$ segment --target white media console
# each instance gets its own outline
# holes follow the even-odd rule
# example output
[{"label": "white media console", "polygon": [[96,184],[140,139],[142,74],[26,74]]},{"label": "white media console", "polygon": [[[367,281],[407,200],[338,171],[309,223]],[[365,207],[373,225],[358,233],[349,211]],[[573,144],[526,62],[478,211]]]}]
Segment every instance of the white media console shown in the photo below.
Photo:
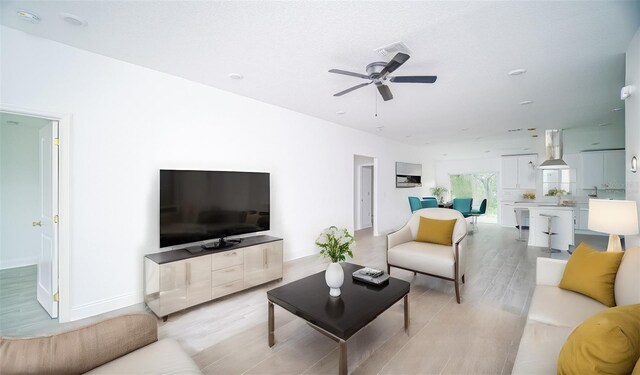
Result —
[{"label": "white media console", "polygon": [[224,249],[209,251],[196,248],[175,250],[146,255],[144,261],[145,282],[144,287],[144,301],[156,315],[166,320],[171,313],[265,283],[282,278],[283,272],[283,239],[263,235],[245,238],[240,243]]}]

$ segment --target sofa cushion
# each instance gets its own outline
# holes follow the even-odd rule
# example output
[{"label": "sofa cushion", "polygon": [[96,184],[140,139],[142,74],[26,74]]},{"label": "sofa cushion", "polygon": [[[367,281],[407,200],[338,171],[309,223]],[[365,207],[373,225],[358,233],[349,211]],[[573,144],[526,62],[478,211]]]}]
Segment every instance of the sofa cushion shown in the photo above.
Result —
[{"label": "sofa cushion", "polygon": [[157,341],[157,317],[147,313],[131,313],[96,322],[92,324],[49,336],[21,338],[7,337],[0,338],[0,374],[27,373],[77,374],[88,371],[123,355]]},{"label": "sofa cushion", "polygon": [[571,334],[572,328],[555,326],[545,324],[529,320],[526,325],[520,343],[513,369],[511,374],[555,374],[557,367],[557,363],[558,353],[562,347],[567,337]]},{"label": "sofa cushion", "polygon": [[424,217],[420,217],[420,219],[416,241],[421,242],[433,243],[443,245],[452,245],[452,235],[457,219],[447,220],[442,220],[432,219]]},{"label": "sofa cushion", "polygon": [[388,262],[390,265],[417,271],[424,273],[452,278],[455,276],[454,271],[454,260],[452,247],[422,242],[411,241],[396,246],[388,250]]},{"label": "sofa cushion", "polygon": [[610,307],[615,306],[614,284],[616,276],[623,254],[622,252],[606,252],[596,251],[592,249],[585,243],[581,243],[569,259],[565,268],[559,287],[563,289],[569,290],[586,295]]},{"label": "sofa cushion", "polygon": [[200,370],[194,361],[184,351],[176,341],[171,339],[163,339],[128,354],[103,365],[87,373],[92,375],[101,374],[201,374]]},{"label": "sofa cushion", "polygon": [[640,274],[640,247],[635,247],[626,250],[616,276],[614,288],[615,290],[615,299],[618,306],[623,305],[640,303]]},{"label": "sofa cushion", "polygon": [[533,295],[528,317],[531,320],[552,325],[574,328],[589,317],[607,308],[606,306],[590,298],[575,292],[564,290],[554,286],[546,286],[540,285],[536,287]]},{"label": "sofa cushion", "polygon": [[640,304],[615,307],[605,310],[589,318],[577,327],[571,334],[563,346],[558,359],[557,374],[630,374],[640,356]]}]

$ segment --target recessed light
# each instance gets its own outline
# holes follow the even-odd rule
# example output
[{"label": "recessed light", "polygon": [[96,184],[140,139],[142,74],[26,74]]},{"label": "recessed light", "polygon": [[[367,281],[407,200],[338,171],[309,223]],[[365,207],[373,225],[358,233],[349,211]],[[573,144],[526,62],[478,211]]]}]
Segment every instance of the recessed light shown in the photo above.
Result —
[{"label": "recessed light", "polygon": [[447,156],[449,154],[444,153],[446,154],[442,154],[442,156]]},{"label": "recessed light", "polygon": [[618,107],[613,109],[612,108],[611,112],[615,112],[623,110],[623,109],[622,107]]},{"label": "recessed light", "polygon": [[509,72],[508,71],[508,75],[513,76],[521,75],[527,72],[527,70],[525,69],[516,69]]},{"label": "recessed light", "polygon": [[227,76],[230,78],[236,80],[240,80],[244,78],[245,77],[241,74],[237,73],[231,73]]},{"label": "recessed light", "polygon": [[609,126],[613,124],[611,123],[600,123],[602,124],[598,124],[598,126],[603,127]]},{"label": "recessed light", "polygon": [[413,136],[409,135],[406,135],[405,138],[410,138]]},{"label": "recessed light", "polygon": [[37,15],[33,13],[21,10],[20,9],[17,13],[21,20],[35,24],[41,21],[40,17]]},{"label": "recessed light", "polygon": [[60,13],[60,15],[64,21],[73,26],[85,26],[88,24],[87,21],[80,17],[69,13]]},{"label": "recessed light", "polygon": [[595,146],[600,144],[600,142],[595,142],[591,144],[591,145]]},{"label": "recessed light", "polygon": [[338,111],[337,110],[336,114],[341,115],[346,114],[346,111],[342,110]]},{"label": "recessed light", "polygon": [[428,145],[431,143],[429,142],[425,142],[424,145]]},{"label": "recessed light", "polygon": [[533,101],[529,100],[524,100],[526,101],[522,101],[518,104],[523,105],[529,105],[533,103]]},{"label": "recessed light", "polygon": [[377,132],[381,132],[384,128],[384,127],[385,126],[382,125],[378,126],[375,128]]}]

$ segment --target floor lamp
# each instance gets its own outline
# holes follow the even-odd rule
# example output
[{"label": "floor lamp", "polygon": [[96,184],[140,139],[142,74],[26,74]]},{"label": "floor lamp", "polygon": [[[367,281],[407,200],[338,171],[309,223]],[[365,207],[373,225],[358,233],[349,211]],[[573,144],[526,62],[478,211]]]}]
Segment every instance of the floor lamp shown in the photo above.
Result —
[{"label": "floor lamp", "polygon": [[608,233],[609,239],[607,251],[622,251],[622,248],[619,235],[631,235],[638,234],[638,218],[637,205],[635,201],[619,200],[589,199],[588,229],[594,231]]}]

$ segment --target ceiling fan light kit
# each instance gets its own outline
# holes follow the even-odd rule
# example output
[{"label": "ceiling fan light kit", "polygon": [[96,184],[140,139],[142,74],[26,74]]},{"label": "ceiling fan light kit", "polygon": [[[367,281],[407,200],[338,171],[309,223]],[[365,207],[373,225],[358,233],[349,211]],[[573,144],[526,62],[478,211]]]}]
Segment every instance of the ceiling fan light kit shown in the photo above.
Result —
[{"label": "ceiling fan light kit", "polygon": [[433,83],[437,80],[437,76],[388,76],[405,63],[411,57],[407,54],[399,52],[388,63],[382,62],[374,62],[369,64],[365,67],[366,75],[358,73],[336,69],[329,70],[330,73],[340,74],[359,78],[369,80],[369,82],[359,84],[337,93],[333,96],[341,96],[350,92],[374,83],[385,102],[394,98],[389,87],[385,84],[387,81],[397,83]]}]

